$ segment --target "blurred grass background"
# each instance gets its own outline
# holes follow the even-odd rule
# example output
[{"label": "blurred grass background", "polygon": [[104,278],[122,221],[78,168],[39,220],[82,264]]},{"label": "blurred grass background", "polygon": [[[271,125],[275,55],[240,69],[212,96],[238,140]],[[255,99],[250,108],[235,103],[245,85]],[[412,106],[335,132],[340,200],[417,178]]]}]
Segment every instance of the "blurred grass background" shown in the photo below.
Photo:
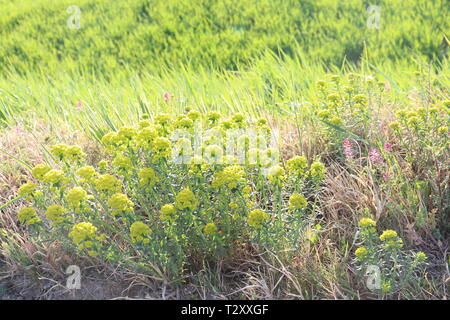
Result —
[{"label": "blurred grass background", "polygon": [[[390,96],[401,105],[407,102],[410,91],[415,88],[428,89],[422,87],[430,82],[433,89],[432,95],[442,95],[437,99],[446,100],[445,92],[450,92],[450,68],[448,60],[438,64],[429,65],[424,61],[389,63],[378,66],[365,62],[358,66],[347,64],[341,68],[335,67],[326,68],[318,62],[309,61],[300,58],[278,57],[273,54],[269,54],[247,66],[245,71],[216,71],[205,68],[182,68],[178,70],[168,70],[159,74],[144,72],[138,74],[126,69],[116,72],[112,77],[96,76],[86,77],[81,74],[60,74],[55,76],[37,72],[25,75],[10,74],[8,78],[0,78],[0,125],[26,124],[26,119],[39,120],[51,127],[73,130],[83,128],[98,138],[107,130],[115,129],[120,125],[136,123],[143,113],[153,114],[164,112],[182,112],[188,107],[205,112],[215,110],[229,115],[238,112],[250,115],[291,118],[298,113],[303,117],[314,112],[310,107],[317,97],[316,81],[327,77],[325,73],[329,72],[343,76],[351,72],[360,75],[362,79],[371,75],[378,81],[389,82],[391,90],[385,94]],[[163,99],[164,92],[169,92],[171,97],[168,102]]]},{"label": "blurred grass background", "polygon": [[[328,0],[190,0],[133,0],[113,1],[99,0],[0,0],[0,72],[13,71],[20,74],[43,70],[47,73],[74,71],[111,77],[124,68],[154,73],[183,66],[233,70],[238,70],[267,51],[292,57],[301,52],[305,59],[320,59],[324,65],[340,66],[346,61],[358,64],[365,55],[379,64],[389,61],[400,61],[413,57],[427,60],[442,61],[448,54],[448,41],[450,4],[446,0],[429,1],[409,0],[371,1],[351,0],[342,1]],[[73,30],[67,27],[67,21],[71,15],[66,9],[73,4],[81,9],[81,29]],[[380,30],[367,28],[368,13],[367,8],[372,5],[380,5]]]},{"label": "blurred grass background", "polygon": [[[219,110],[227,113],[238,112],[255,114],[266,113],[289,116],[298,111],[298,105],[315,95],[313,84],[327,73],[355,72],[364,75],[376,75],[379,81],[391,81],[394,92],[400,96],[415,86],[414,72],[418,70],[429,75],[439,74],[440,87],[448,89],[448,57],[450,21],[448,15],[450,8],[448,1],[395,0],[391,1],[273,0],[197,0],[187,1],[139,0],[132,1],[78,0],[0,0],[0,125],[16,123],[27,118],[38,118],[51,125],[73,128],[86,127],[99,133],[123,123],[133,121],[144,112],[177,112],[189,105],[201,110]],[[369,5],[380,5],[380,29],[370,29],[367,25]],[[67,24],[74,12],[66,11],[73,5],[80,7],[80,29],[70,29]],[[167,90],[173,98],[167,104],[161,97]],[[84,107],[81,112],[75,107],[80,101]]]}]

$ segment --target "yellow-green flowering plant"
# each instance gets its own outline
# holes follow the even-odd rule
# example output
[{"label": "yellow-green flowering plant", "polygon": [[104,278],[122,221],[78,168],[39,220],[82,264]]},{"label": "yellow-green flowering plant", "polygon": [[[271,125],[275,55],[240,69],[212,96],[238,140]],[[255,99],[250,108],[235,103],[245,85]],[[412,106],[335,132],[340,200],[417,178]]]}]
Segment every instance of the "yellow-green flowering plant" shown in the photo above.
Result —
[{"label": "yellow-green flowering plant", "polygon": [[[199,112],[190,111],[177,117],[166,115],[147,116],[135,127],[128,126],[106,134],[101,139],[104,149],[103,158],[95,163],[86,163],[86,155],[80,147],[60,144],[49,148],[57,164],[54,168],[44,164],[36,165],[32,171],[34,179],[20,187],[18,193],[28,204],[18,212],[18,221],[32,231],[33,236],[46,241],[62,241],[67,250],[159,275],[162,271],[168,278],[178,278],[188,265],[229,255],[244,244],[251,244],[262,250],[284,250],[298,247],[304,241],[308,240],[312,229],[316,237],[319,229],[313,226],[317,224],[316,205],[317,188],[323,180],[326,173],[325,165],[319,161],[310,161],[302,156],[296,156],[284,163],[274,158],[279,154],[269,142],[267,121],[259,118],[255,123],[239,114],[224,120],[217,112],[202,116]],[[195,136],[203,125],[209,132],[204,136]]]},{"label": "yellow-green flowering plant", "polygon": [[376,269],[378,273],[373,276],[379,277],[379,287],[368,288],[376,291],[382,295],[389,295],[402,288],[412,285],[423,278],[422,272],[427,260],[427,256],[422,252],[413,252],[404,249],[403,242],[395,230],[385,230],[378,235],[376,222],[370,218],[366,217],[359,221],[359,228],[356,238],[357,247],[354,251],[354,263],[357,269],[362,275],[367,276],[366,272],[370,269]]}]

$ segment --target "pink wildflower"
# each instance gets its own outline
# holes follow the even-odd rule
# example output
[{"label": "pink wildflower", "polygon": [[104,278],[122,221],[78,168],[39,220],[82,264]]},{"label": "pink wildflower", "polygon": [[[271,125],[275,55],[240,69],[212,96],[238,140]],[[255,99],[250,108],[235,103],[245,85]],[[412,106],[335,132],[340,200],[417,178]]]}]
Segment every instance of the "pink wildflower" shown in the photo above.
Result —
[{"label": "pink wildflower", "polygon": [[343,140],[343,151],[347,161],[349,161],[354,157],[355,153],[351,142],[350,139],[347,138]]},{"label": "pink wildflower", "polygon": [[386,172],[382,174],[383,179],[386,181],[390,180],[389,179],[389,174],[390,173]]},{"label": "pink wildflower", "polygon": [[368,154],[370,161],[374,163],[381,163],[383,160],[382,156],[378,149],[374,147],[372,148],[371,148]]},{"label": "pink wildflower", "polygon": [[384,150],[388,152],[392,152],[392,145],[389,143],[385,143],[384,146]]},{"label": "pink wildflower", "polygon": [[166,102],[170,100],[171,96],[169,92],[165,92],[163,95],[164,102],[165,100]]},{"label": "pink wildflower", "polygon": [[77,110],[80,111],[83,109],[83,103],[80,101],[78,101],[76,105]]}]

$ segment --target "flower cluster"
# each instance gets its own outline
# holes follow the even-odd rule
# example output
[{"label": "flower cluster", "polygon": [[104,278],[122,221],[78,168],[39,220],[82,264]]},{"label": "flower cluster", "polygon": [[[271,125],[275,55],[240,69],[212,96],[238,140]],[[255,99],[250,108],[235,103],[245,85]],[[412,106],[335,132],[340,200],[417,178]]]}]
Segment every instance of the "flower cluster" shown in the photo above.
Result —
[{"label": "flower cluster", "polygon": [[94,181],[95,188],[99,191],[103,191],[116,192],[121,191],[122,187],[120,180],[113,176],[108,174],[103,174],[105,175],[101,175],[97,178]]},{"label": "flower cluster", "polygon": [[292,210],[299,210],[304,208],[307,206],[307,202],[303,195],[299,194],[295,193],[297,194],[292,194],[290,198],[289,199],[289,208]]},{"label": "flower cluster", "polygon": [[311,165],[310,170],[309,172],[312,177],[316,179],[322,179],[324,176],[326,172],[325,166],[322,162],[316,161],[314,161]]},{"label": "flower cluster", "polygon": [[33,208],[22,208],[18,213],[18,219],[20,223],[27,225],[32,225],[41,221],[41,220],[37,215],[36,210]]},{"label": "flower cluster", "polygon": [[285,178],[285,171],[281,166],[277,165],[275,165],[269,169],[268,176],[269,181],[274,184],[277,185],[281,185],[283,181]]},{"label": "flower cluster", "polygon": [[147,237],[151,234],[151,229],[145,224],[142,222],[138,221],[138,222],[133,223],[130,228],[130,233],[132,241],[133,242],[141,242],[145,244],[149,243],[150,241],[151,240]]},{"label": "flower cluster", "polygon": [[57,186],[60,186],[66,182],[68,178],[65,176],[63,171],[61,170],[50,170],[43,176],[42,181],[43,183],[50,184]]},{"label": "flower cluster", "polygon": [[32,195],[35,191],[37,187],[37,184],[30,182],[28,182],[20,187],[18,190],[18,196],[20,197]]},{"label": "flower cluster", "polygon": [[392,230],[385,230],[380,236],[380,240],[384,242],[385,247],[390,248],[400,248],[403,246],[402,239],[399,238],[396,231]]},{"label": "flower cluster", "polygon": [[295,156],[287,161],[286,164],[288,172],[296,176],[302,176],[305,172],[308,166],[308,162],[305,156]]},{"label": "flower cluster", "polygon": [[209,223],[207,224],[206,224],[203,230],[205,234],[209,235],[213,235],[214,234],[217,232],[217,225],[216,227],[215,223]]},{"label": "flower cluster", "polygon": [[353,147],[352,143],[350,139],[346,138],[343,142],[344,155],[345,155],[347,161],[349,161],[353,159],[355,155],[355,151],[353,148]]},{"label": "flower cluster", "polygon": [[369,158],[372,163],[382,163],[383,159],[382,155],[381,154],[377,148],[371,148],[368,154]]},{"label": "flower cluster", "polygon": [[367,256],[368,252],[368,250],[366,248],[362,247],[355,249],[355,256],[356,256],[358,260],[362,260]]},{"label": "flower cluster", "polygon": [[86,181],[91,181],[97,174],[97,173],[94,167],[90,166],[84,166],[77,170],[76,173],[77,175]]},{"label": "flower cluster", "polygon": [[189,189],[185,188],[178,193],[176,197],[175,205],[177,209],[182,210],[186,209],[195,210],[197,207],[199,203],[196,197],[193,192]]},{"label": "flower cluster", "polygon": [[166,204],[162,206],[160,210],[160,216],[161,220],[173,221],[175,220],[176,216],[176,209],[174,205],[170,204]]},{"label": "flower cluster", "polygon": [[238,165],[232,165],[234,166],[229,166],[223,169],[222,171],[215,173],[213,183],[212,181],[212,186],[216,188],[223,186],[225,186],[230,189],[235,189],[239,186],[246,184],[246,179],[244,178],[245,172],[242,166]]},{"label": "flower cluster", "polygon": [[66,209],[60,205],[56,204],[52,205],[50,205],[46,211],[46,218],[51,221],[53,225],[56,225],[65,221],[64,213],[65,214],[66,213]]},{"label": "flower cluster", "polygon": [[108,201],[108,205],[114,210],[112,211],[113,215],[116,215],[122,213],[129,213],[133,212],[133,208],[134,204],[131,200],[130,201],[126,194],[118,193],[110,197]]},{"label": "flower cluster", "polygon": [[363,228],[372,227],[376,226],[376,222],[370,218],[362,218],[359,222],[359,226]]},{"label": "flower cluster", "polygon": [[144,168],[140,170],[138,176],[140,180],[139,181],[140,185],[143,186],[153,187],[158,181],[159,183],[159,179],[157,176],[155,172],[152,168]]},{"label": "flower cluster", "polygon": [[248,216],[248,224],[253,227],[258,229],[262,227],[264,223],[268,221],[270,219],[270,215],[264,211],[259,209],[255,209],[250,212]]},{"label": "flower cluster", "polygon": [[77,161],[81,161],[85,158],[86,154],[82,151],[81,147],[74,145],[70,145],[72,146],[61,144],[56,145],[52,146],[51,151],[52,155],[54,156],[58,159],[62,161],[73,162]]},{"label": "flower cluster", "polygon": [[78,247],[81,250],[85,248],[89,248],[93,246],[93,242],[96,240],[96,236],[97,228],[88,222],[81,222],[73,226],[72,230],[69,234],[69,236]]},{"label": "flower cluster", "polygon": [[48,165],[40,164],[39,164],[32,169],[32,175],[39,181],[43,181],[43,177],[44,177],[46,173],[48,173],[51,169]]},{"label": "flower cluster", "polygon": [[69,206],[69,207],[76,208],[80,207],[87,198],[87,193],[83,188],[79,187],[74,187],[74,188],[68,191],[66,195],[66,199]]}]

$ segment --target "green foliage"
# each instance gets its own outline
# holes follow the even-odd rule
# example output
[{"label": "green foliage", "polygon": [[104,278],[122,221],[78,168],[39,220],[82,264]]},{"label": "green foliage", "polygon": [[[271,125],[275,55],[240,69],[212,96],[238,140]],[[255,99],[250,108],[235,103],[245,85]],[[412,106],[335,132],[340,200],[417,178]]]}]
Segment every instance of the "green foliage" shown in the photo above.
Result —
[{"label": "green foliage", "polygon": [[[66,9],[75,3],[69,0],[52,1],[48,0],[2,0],[0,18],[0,66],[2,73],[11,70],[24,73],[40,70],[51,73],[61,70],[79,70],[86,73],[113,73],[120,69],[149,70],[153,72],[188,64],[195,67],[204,66],[225,69],[234,69],[267,51],[294,57],[301,51],[308,58],[320,59],[327,64],[340,66],[344,60],[358,62],[363,55],[376,62],[403,60],[406,52],[421,58],[442,61],[448,53],[449,24],[449,6],[443,1],[398,0],[394,1],[274,0],[227,0],[223,1],[201,0],[186,1],[180,0],[97,1],[89,0],[76,1],[81,10],[81,29],[68,29],[67,21],[71,15]],[[369,5],[379,5],[381,9],[380,29],[368,29],[367,24]]]}]

